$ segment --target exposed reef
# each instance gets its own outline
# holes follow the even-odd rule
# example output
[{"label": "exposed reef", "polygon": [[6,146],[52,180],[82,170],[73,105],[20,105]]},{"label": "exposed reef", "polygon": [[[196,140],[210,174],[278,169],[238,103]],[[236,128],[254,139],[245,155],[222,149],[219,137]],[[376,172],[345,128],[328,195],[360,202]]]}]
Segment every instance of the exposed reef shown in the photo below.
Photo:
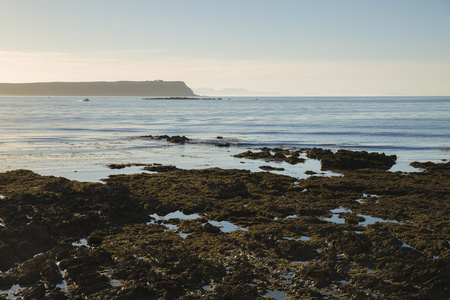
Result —
[{"label": "exposed reef", "polygon": [[308,158],[319,159],[321,162],[322,170],[352,170],[368,168],[386,170],[390,169],[395,163],[398,158],[394,155],[387,155],[374,152],[370,153],[363,151],[337,150],[334,154],[330,149],[315,148],[310,149],[306,149],[306,154]]},{"label": "exposed reef", "polygon": [[[199,170],[184,170],[171,166],[139,164],[109,165],[115,168],[139,165],[156,173],[111,176],[103,183],[86,183],[50,176],[41,176],[30,171],[18,170],[0,174],[0,299],[15,295],[27,299],[259,299],[273,295],[298,299],[445,299],[450,297],[450,196],[449,191],[450,163],[413,163],[426,171],[407,173],[385,171],[393,157],[355,152],[330,154],[327,150],[303,150],[308,157],[341,161],[336,163],[325,164],[325,168],[340,169],[343,176],[297,178],[265,172],[214,168]],[[281,153],[287,158],[301,153],[295,151],[264,149],[259,154],[265,160]],[[358,167],[350,168],[347,159],[352,159]]]},{"label": "exposed reef", "polygon": [[147,135],[145,136],[139,136],[138,138],[150,139],[155,140],[166,140],[167,142],[179,144],[183,144],[188,141],[191,140],[185,136],[178,136],[180,135],[175,136],[161,135],[155,136],[151,135]]},{"label": "exposed reef", "polygon": [[296,164],[305,162],[305,158],[300,158],[299,156],[302,150],[296,150],[292,151],[288,149],[276,148],[269,149],[271,148],[263,147],[265,148],[261,148],[259,152],[255,152],[250,150],[233,156],[237,158],[258,159],[263,159],[267,162],[273,161],[284,162],[282,161],[292,164]]}]

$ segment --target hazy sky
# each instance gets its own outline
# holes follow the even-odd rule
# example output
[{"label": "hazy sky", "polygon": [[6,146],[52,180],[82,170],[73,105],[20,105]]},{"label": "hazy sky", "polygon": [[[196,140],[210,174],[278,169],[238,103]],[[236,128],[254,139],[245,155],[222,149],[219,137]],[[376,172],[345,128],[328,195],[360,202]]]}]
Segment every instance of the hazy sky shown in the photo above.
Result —
[{"label": "hazy sky", "polygon": [[278,92],[288,95],[450,95],[450,0],[195,0],[38,0],[0,0],[0,82],[151,80],[181,80],[193,88],[205,87],[217,89],[230,88],[244,88],[255,91]]}]

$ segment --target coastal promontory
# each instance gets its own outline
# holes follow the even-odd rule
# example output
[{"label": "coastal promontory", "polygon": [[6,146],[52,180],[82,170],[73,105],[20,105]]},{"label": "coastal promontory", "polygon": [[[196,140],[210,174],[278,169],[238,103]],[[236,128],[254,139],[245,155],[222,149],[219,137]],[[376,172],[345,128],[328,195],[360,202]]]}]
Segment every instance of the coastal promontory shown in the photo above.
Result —
[{"label": "coastal promontory", "polygon": [[124,81],[108,82],[104,81],[90,82],[47,82],[25,83],[0,83],[0,95],[11,96],[144,96],[195,96],[192,90],[182,81],[167,81],[157,80],[155,81]]}]

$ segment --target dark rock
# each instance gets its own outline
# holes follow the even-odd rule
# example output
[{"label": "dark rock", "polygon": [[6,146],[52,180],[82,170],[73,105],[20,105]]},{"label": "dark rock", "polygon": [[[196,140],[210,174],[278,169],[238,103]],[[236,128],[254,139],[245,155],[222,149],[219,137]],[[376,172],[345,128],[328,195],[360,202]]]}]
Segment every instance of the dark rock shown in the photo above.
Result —
[{"label": "dark rock", "polygon": [[148,135],[144,136],[139,136],[139,138],[143,138],[157,140],[165,140],[172,143],[184,144],[186,142],[190,140],[190,139],[184,136],[178,136],[180,135],[174,136],[163,135],[155,136],[151,135]]},{"label": "dark rock", "polygon": [[47,296],[46,299],[55,300],[66,300],[67,298],[66,294],[58,288],[53,288],[53,289],[49,291]]},{"label": "dark rock", "polygon": [[172,171],[177,169],[175,166],[171,165],[164,165],[158,164],[154,164],[152,165],[148,165],[143,168],[144,170],[148,171],[157,172],[161,172],[163,173]]},{"label": "dark rock", "polygon": [[231,146],[230,143],[216,143],[215,146],[218,147],[230,147]]},{"label": "dark rock", "polygon": [[111,169],[122,169],[126,167],[126,165],[122,164],[110,164],[107,166]]},{"label": "dark rock", "polygon": [[313,248],[305,243],[300,241],[290,240],[285,240],[280,243],[277,248],[278,254],[290,260],[298,261],[307,260],[313,257],[315,252]]},{"label": "dark rock", "polygon": [[225,199],[232,198],[238,196],[247,197],[249,194],[246,186],[242,181],[236,180],[233,182],[214,182],[207,185],[208,189],[213,192],[216,197],[220,199]]},{"label": "dark rock", "polygon": [[209,223],[205,223],[202,227],[202,229],[204,232],[213,233],[219,233],[221,232],[220,228]]},{"label": "dark rock", "polygon": [[[296,164],[305,162],[305,159],[298,157],[300,152],[296,151],[291,153],[290,151],[285,149],[279,148],[275,148],[271,149],[266,147],[263,147],[260,152],[253,152],[250,150],[233,156],[238,158],[257,159],[263,159],[268,162],[271,161],[283,162],[287,162],[290,164]],[[271,152],[275,152],[272,156]]]},{"label": "dark rock", "polygon": [[306,161],[305,159],[294,156],[289,156],[291,157],[287,157],[283,160],[286,162],[293,165],[300,163],[304,163]]},{"label": "dark rock", "polygon": [[334,235],[333,242],[334,246],[338,252],[346,254],[352,256],[359,254],[364,253],[368,251],[372,248],[372,244],[370,239],[366,235],[362,234],[358,234],[350,232],[346,232],[346,233]]},{"label": "dark rock", "polygon": [[[28,293],[30,298],[71,299],[220,299],[262,299],[268,290],[282,291],[286,296],[315,298],[324,297],[365,299],[372,296],[385,299],[447,299],[450,295],[450,245],[448,241],[448,186],[450,171],[446,164],[425,164],[426,172],[387,172],[381,169],[344,170],[343,176],[296,178],[270,173],[231,169],[173,170],[165,173],[122,175],[111,176],[102,184],[91,184],[40,175],[24,170],[0,174],[0,216],[2,224],[0,232],[0,255],[5,269],[0,275],[0,288],[6,290],[17,284],[28,288],[20,293]],[[148,222],[150,213],[164,214],[179,210],[188,215],[195,213],[202,217]],[[340,214],[347,222],[338,224],[323,220],[338,206],[349,210]],[[262,156],[299,157],[300,152],[261,149]],[[242,229],[228,232],[210,224],[211,220],[231,222]],[[362,227],[362,214],[386,220]],[[87,237],[89,247],[72,245],[81,237]],[[68,286],[67,291],[62,291],[55,285],[62,283],[61,271]],[[328,151],[312,151],[312,155],[327,155]],[[42,297],[42,282],[46,292]],[[352,153],[352,160],[359,156]],[[303,241],[303,235],[311,238]]]},{"label": "dark rock", "polygon": [[393,166],[397,158],[395,155],[386,156],[383,152],[382,154],[376,153],[369,153],[365,151],[338,150],[335,154],[329,150],[325,150],[320,148],[314,148],[307,151],[307,157],[321,160],[322,170],[349,170],[364,169],[366,168],[387,170]]},{"label": "dark rock", "polygon": [[169,137],[168,136],[167,141],[173,143],[183,144],[187,141],[189,141],[189,138],[188,138],[184,136],[171,136],[173,137]]},{"label": "dark rock", "polygon": [[17,256],[14,254],[14,250],[9,246],[2,241],[0,239],[0,271],[5,271],[11,268],[18,260]]},{"label": "dark rock", "polygon": [[430,172],[437,171],[442,171],[449,170],[450,168],[450,162],[444,163],[440,163],[438,164],[430,162],[421,163],[422,162],[417,162],[412,162],[410,165],[416,168],[420,168]]},{"label": "dark rock", "polygon": [[109,280],[107,277],[96,272],[86,272],[88,273],[83,273],[78,276],[76,282],[79,286],[82,291],[87,294],[93,293],[97,291],[107,287],[108,285]]},{"label": "dark rock", "polygon": [[282,168],[278,168],[269,166],[260,166],[259,168],[266,171],[283,171],[286,169]]},{"label": "dark rock", "polygon": [[46,291],[44,284],[41,282],[37,283],[34,286],[27,289],[23,292],[23,296],[25,300],[40,299],[44,299]]},{"label": "dark rock", "polygon": [[329,157],[334,155],[332,151],[328,149],[317,148],[314,148],[306,150],[306,156],[309,158],[314,159],[318,159],[320,160],[325,157]]},{"label": "dark rock", "polygon": [[208,293],[208,299],[215,300],[223,299],[232,300],[238,300],[257,299],[259,294],[256,287],[254,286],[240,284],[236,285],[228,285],[219,283],[215,285],[212,291]]}]

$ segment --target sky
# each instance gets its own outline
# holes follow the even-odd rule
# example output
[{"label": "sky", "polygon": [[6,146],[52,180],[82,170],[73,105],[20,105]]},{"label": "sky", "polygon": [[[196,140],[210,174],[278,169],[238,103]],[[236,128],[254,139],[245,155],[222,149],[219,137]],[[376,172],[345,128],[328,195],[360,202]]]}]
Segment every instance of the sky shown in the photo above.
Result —
[{"label": "sky", "polygon": [[190,88],[209,88],[213,89],[240,88],[261,92],[300,96],[347,96],[450,95],[450,0],[217,0],[38,0],[0,0],[0,82],[90,81],[145,80],[184,81]]}]

